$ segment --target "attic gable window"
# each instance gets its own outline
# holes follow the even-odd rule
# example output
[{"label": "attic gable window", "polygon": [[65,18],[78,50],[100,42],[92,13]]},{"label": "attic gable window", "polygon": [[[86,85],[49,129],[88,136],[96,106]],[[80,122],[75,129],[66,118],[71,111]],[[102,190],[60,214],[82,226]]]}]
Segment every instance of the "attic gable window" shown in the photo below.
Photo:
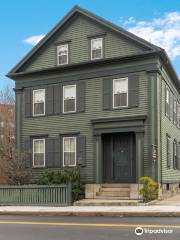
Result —
[{"label": "attic gable window", "polygon": [[103,56],[103,38],[94,38],[96,39],[91,39],[91,60],[101,59]]},{"label": "attic gable window", "polygon": [[63,65],[68,64],[68,44],[65,44],[57,46],[57,61],[58,65]]}]

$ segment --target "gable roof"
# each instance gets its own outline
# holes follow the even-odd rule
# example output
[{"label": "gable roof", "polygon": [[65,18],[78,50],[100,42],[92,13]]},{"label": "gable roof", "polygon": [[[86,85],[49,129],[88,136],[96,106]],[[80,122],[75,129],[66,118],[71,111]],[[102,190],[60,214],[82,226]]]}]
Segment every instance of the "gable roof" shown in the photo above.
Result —
[{"label": "gable roof", "polygon": [[34,47],[32,49],[15,67],[11,69],[11,71],[6,75],[10,77],[13,75],[30,59],[46,42],[59,30],[64,26],[66,22],[76,14],[78,13],[83,15],[106,27],[120,34],[126,38],[145,48],[150,51],[161,51],[162,49],[143,39],[133,34],[114,24],[90,12],[84,9],[83,9],[76,5],[72,9],[45,37]]}]

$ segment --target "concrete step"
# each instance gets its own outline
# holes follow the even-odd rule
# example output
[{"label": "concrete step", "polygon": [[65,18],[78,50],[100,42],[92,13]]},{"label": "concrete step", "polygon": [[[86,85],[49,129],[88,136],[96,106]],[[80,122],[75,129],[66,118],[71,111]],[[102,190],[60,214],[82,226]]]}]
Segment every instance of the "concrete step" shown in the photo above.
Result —
[{"label": "concrete step", "polygon": [[123,187],[119,188],[112,188],[106,187],[102,187],[101,186],[100,191],[105,192],[130,192],[130,189],[126,187],[121,188]]},{"label": "concrete step", "polygon": [[125,184],[121,183],[123,184],[117,183],[118,184],[114,183],[116,184],[110,184],[106,183],[108,184],[102,184],[102,188],[129,188],[130,186],[130,184]]},{"label": "concrete step", "polygon": [[138,205],[140,201],[138,200],[109,200],[105,199],[107,200],[99,199],[85,199],[78,201],[74,203],[74,206],[136,206]]},{"label": "concrete step", "polygon": [[110,200],[108,199],[115,200],[129,200],[129,196],[110,196],[104,195],[106,196],[102,195],[96,195],[95,199],[99,199]]},{"label": "concrete step", "polygon": [[130,195],[128,191],[121,191],[123,192],[119,191],[113,191],[115,192],[109,191],[111,192],[105,191],[99,191],[101,192],[97,192],[96,195],[96,196],[100,196],[109,197],[107,196],[112,197],[129,197],[129,195]]}]

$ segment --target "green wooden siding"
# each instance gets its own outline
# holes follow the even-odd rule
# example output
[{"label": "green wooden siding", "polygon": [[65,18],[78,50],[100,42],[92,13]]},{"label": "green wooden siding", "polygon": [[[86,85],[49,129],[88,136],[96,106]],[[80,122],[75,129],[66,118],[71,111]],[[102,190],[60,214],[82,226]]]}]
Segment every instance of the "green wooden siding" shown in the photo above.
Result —
[{"label": "green wooden siding", "polygon": [[[74,132],[80,132],[80,134],[86,136],[86,167],[82,169],[81,175],[83,180],[87,182],[93,182],[95,178],[95,166],[94,145],[94,141],[93,130],[91,120],[93,119],[113,117],[132,116],[143,115],[148,114],[148,104],[147,83],[148,85],[147,77],[145,72],[138,73],[139,77],[139,107],[136,107],[118,110],[110,111],[103,111],[103,78],[96,78],[85,80],[85,112],[81,113],[69,114],[31,118],[23,118],[22,137],[22,145],[24,140],[28,136],[49,134],[49,137],[53,137],[57,138],[60,134],[64,134]],[[148,170],[147,160],[148,156],[148,149],[147,151],[148,139],[146,132],[145,135],[145,147],[144,158],[145,166]],[[45,170],[43,169],[34,169],[33,171],[34,177],[36,177]],[[147,133],[148,125],[145,124],[145,129]],[[24,106],[24,100],[23,103]]]},{"label": "green wooden siding", "polygon": [[63,30],[59,31],[53,38],[46,43],[44,47],[39,50],[33,57],[30,62],[26,63],[20,71],[30,71],[53,67],[57,66],[56,47],[58,42],[68,41],[71,40],[69,43],[69,63],[76,63],[89,61],[89,56],[90,56],[89,52],[90,40],[88,36],[102,33],[107,32],[104,36],[105,50],[105,58],[109,58],[122,56],[134,54],[141,53],[145,50],[124,38],[116,34],[102,26],[97,24],[82,16],[79,16],[75,19],[73,18],[70,23],[65,26]]},{"label": "green wooden siding", "polygon": [[[161,78],[161,83],[160,88],[161,86],[162,101],[161,112],[162,110],[161,122],[162,120],[161,127],[161,136],[158,137],[161,138],[162,161],[162,181],[166,183],[171,182],[180,182],[180,170],[174,170],[173,167],[173,141],[176,140],[178,144],[180,141],[180,129],[179,129],[174,125],[172,119],[171,122],[167,116],[165,116],[165,88],[167,83],[169,87],[179,102],[180,102],[180,97],[177,91],[169,78],[167,74],[164,69],[163,73],[163,78]],[[170,144],[171,154],[170,152],[171,157],[170,162],[171,160],[171,166],[169,169],[167,166],[167,139],[166,134],[167,134],[171,137],[170,140]]]}]

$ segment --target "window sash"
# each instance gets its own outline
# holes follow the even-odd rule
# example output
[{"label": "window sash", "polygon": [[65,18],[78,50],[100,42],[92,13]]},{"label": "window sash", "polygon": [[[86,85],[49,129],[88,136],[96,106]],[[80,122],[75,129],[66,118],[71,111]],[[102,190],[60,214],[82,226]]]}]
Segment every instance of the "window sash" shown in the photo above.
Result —
[{"label": "window sash", "polygon": [[177,163],[178,159],[178,151],[177,146],[178,148],[177,143],[175,140],[173,143],[173,165],[174,169],[177,169],[178,165]]},{"label": "window sash", "polygon": [[[36,116],[45,115],[45,89],[40,89],[36,90],[33,90],[33,116]],[[38,96],[37,97],[38,92],[42,95]]]},{"label": "window sash", "polygon": [[114,79],[113,82],[113,108],[127,107],[128,105],[128,78],[121,78],[119,79]]},{"label": "window sash", "polygon": [[[33,167],[45,167],[45,139],[33,139]],[[37,147],[36,145],[37,143]]]},{"label": "window sash", "polygon": [[63,166],[76,166],[76,137],[64,137],[63,140]]},{"label": "window sash", "polygon": [[61,45],[57,47],[57,57],[58,65],[61,65],[68,64],[68,44],[63,44],[65,45]]},{"label": "window sash", "polygon": [[91,39],[91,60],[100,59],[102,58],[103,54],[103,38],[94,38],[96,39]]},{"label": "window sash", "polygon": [[76,112],[76,85],[67,85],[69,86],[64,86],[63,89],[63,113],[74,112]]}]

